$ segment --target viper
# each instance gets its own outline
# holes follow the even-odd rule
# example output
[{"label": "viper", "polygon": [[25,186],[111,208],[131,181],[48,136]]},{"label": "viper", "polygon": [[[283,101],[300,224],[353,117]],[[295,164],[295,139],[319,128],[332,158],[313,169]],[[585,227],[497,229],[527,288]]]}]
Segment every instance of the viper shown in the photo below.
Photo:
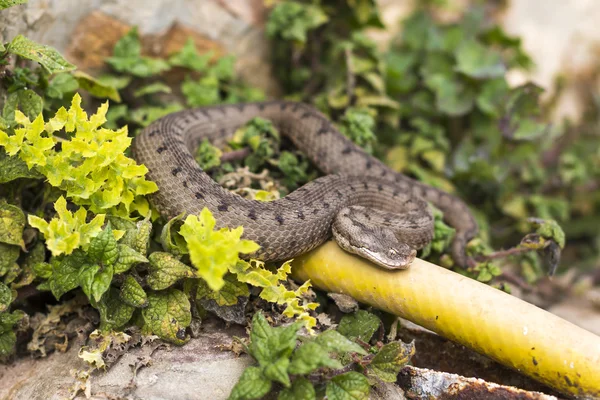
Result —
[{"label": "viper", "polygon": [[[315,248],[333,236],[342,249],[363,257],[384,268],[399,269],[408,268],[417,251],[432,240],[434,220],[428,202],[432,203],[444,213],[444,219],[457,230],[451,248],[453,257],[459,265],[467,265],[466,244],[478,232],[476,221],[465,203],[453,195],[421,183],[393,170],[355,144],[336,129],[329,119],[312,107],[301,103],[285,101],[211,106],[172,113],[153,122],[136,137],[133,143],[133,157],[148,168],[148,178],[155,182],[160,190],[151,196],[152,205],[167,219],[182,214],[198,214],[205,206],[214,214],[218,227],[244,227],[244,238],[257,242],[262,247],[250,257],[268,261],[289,259]],[[319,168],[325,175],[308,183],[280,199],[268,202],[245,199],[221,187],[196,162],[193,155],[202,140],[207,139],[215,146],[222,146],[236,130],[255,117],[266,118]]]}]

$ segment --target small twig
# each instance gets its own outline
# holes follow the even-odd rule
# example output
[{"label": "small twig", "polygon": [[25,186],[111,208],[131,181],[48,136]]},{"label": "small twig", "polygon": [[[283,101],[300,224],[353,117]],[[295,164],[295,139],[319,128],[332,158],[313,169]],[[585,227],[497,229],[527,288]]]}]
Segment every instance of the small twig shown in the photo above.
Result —
[{"label": "small twig", "polygon": [[246,147],[245,147],[241,149],[228,152],[222,154],[220,158],[221,162],[227,162],[239,160],[244,158],[250,154],[250,148]]},{"label": "small twig", "polygon": [[476,259],[478,262],[501,258],[505,258],[512,255],[516,255],[526,253],[535,250],[525,247],[514,247],[510,249],[497,251],[492,253],[488,255],[484,255],[476,257]]}]

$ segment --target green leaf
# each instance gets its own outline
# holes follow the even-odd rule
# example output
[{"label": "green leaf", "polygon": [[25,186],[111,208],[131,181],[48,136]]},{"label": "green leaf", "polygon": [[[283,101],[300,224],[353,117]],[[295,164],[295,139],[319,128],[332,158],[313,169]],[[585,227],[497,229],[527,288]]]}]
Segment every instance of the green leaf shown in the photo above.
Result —
[{"label": "green leaf", "polygon": [[249,289],[247,284],[238,280],[236,275],[228,273],[224,277],[225,284],[220,290],[214,291],[209,288],[205,281],[199,280],[196,296],[197,299],[205,298],[214,300],[220,306],[231,306],[238,303],[238,297],[248,297],[250,294]]},{"label": "green leaf", "polygon": [[178,344],[184,344],[188,339],[185,335],[185,329],[191,322],[190,302],[184,293],[175,289],[169,289],[161,292],[155,292],[148,294],[148,306],[142,310],[142,315],[146,326],[155,334],[163,339]]},{"label": "green leaf", "polygon": [[228,398],[230,400],[239,400],[262,399],[270,390],[272,385],[270,380],[263,375],[260,368],[251,366],[246,368],[239,380],[233,388]]},{"label": "green leaf", "polygon": [[143,308],[148,304],[147,295],[143,288],[133,276],[127,275],[121,287],[120,298],[127,304],[134,307],[139,308]]},{"label": "green leaf", "polygon": [[56,49],[49,46],[39,44],[32,41],[22,35],[18,35],[8,44],[8,52],[39,63],[41,65],[51,74],[71,71],[77,68],[65,60]]},{"label": "green leaf", "polygon": [[160,290],[168,288],[179,280],[185,278],[194,278],[198,276],[193,269],[180,261],[174,256],[168,253],[162,252],[154,252],[148,257],[150,262],[148,270],[147,282],[150,287],[155,290]]},{"label": "green leaf", "polygon": [[312,372],[319,368],[324,367],[334,369],[341,369],[343,366],[339,360],[331,358],[326,348],[314,341],[309,341],[301,345],[294,353],[288,369],[289,374],[299,374],[304,375]]},{"label": "green leaf", "polygon": [[566,236],[563,230],[559,224],[554,220],[549,220],[531,219],[530,222],[537,226],[536,233],[545,238],[548,239],[554,240],[559,246],[562,250],[564,248],[566,241]]},{"label": "green leaf", "polygon": [[73,254],[57,258],[55,257],[51,259],[52,273],[50,281],[50,289],[57,300],[63,295],[63,294],[79,286],[79,272],[86,261],[84,253],[78,250],[76,250]]},{"label": "green leaf", "polygon": [[177,231],[172,229],[175,224],[178,224],[177,230],[180,228],[184,214],[184,213],[171,219],[164,226],[161,232],[160,240],[163,250],[172,254],[177,257],[187,253],[187,246],[184,239]]},{"label": "green leaf", "polygon": [[100,232],[97,236],[91,239],[87,253],[90,259],[95,262],[100,263],[106,266],[110,265],[111,266],[116,262],[119,257],[119,249],[110,224],[107,224],[106,228]]},{"label": "green leaf", "polygon": [[484,46],[480,43],[474,40],[470,40],[462,43],[458,48],[456,52],[456,59],[457,63],[456,70],[463,73],[468,76],[477,79],[489,79],[502,77],[506,71],[506,69],[499,54],[492,49]]},{"label": "green leaf", "polygon": [[26,4],[29,1],[27,0],[0,0],[0,10],[8,8],[13,6],[16,5]]},{"label": "green leaf", "polygon": [[3,116],[7,121],[12,122],[15,120],[15,114],[16,110],[20,110],[26,116],[31,120],[33,120],[42,112],[43,106],[43,100],[37,93],[32,90],[26,89],[22,89],[10,94],[6,100],[3,110]]},{"label": "green leaf", "polygon": [[196,81],[195,81],[188,77],[186,79],[181,86],[181,91],[185,98],[188,106],[193,107],[205,106],[220,103],[221,101],[219,79],[215,76],[205,76]]},{"label": "green leaf", "polygon": [[164,83],[160,82],[155,82],[142,87],[134,92],[134,97],[139,97],[150,94],[161,93],[171,93],[171,87],[170,87]]},{"label": "green leaf", "polygon": [[415,351],[414,343],[406,344],[402,342],[392,342],[383,346],[371,361],[368,371],[376,376],[386,382],[396,382],[399,371],[409,362]]},{"label": "green leaf", "polygon": [[202,72],[206,71],[210,60],[212,56],[212,52],[200,55],[197,51],[193,38],[188,38],[185,44],[180,51],[174,54],[169,59],[169,63],[172,65],[187,68],[195,71]]},{"label": "green leaf", "polygon": [[256,312],[252,321],[252,328],[250,336],[251,342],[249,348],[250,353],[259,363],[264,368],[282,358],[289,359],[296,345],[297,333],[301,326],[297,323],[286,326],[278,327],[271,327],[261,312]]},{"label": "green leaf", "polygon": [[347,337],[335,330],[328,330],[318,335],[315,341],[317,343],[329,352],[343,353],[344,352],[352,352],[357,353],[362,355],[366,355],[367,353],[361,346],[354,342],[348,339]]},{"label": "green leaf", "polygon": [[230,267],[234,267],[239,259],[239,253],[248,254],[259,250],[259,245],[249,240],[241,239],[244,228],[240,227],[233,229],[224,228],[217,231],[213,231],[216,222],[210,211],[205,207],[198,217],[194,215],[189,215],[180,229],[180,233],[185,239],[187,243],[191,261],[198,271],[198,275],[204,279],[212,290],[219,290],[224,284],[223,277]]},{"label": "green leaf", "polygon": [[16,246],[0,243],[0,277],[5,276],[12,268],[15,264],[19,256],[20,252],[20,247]]},{"label": "green leaf", "polygon": [[29,169],[26,163],[18,157],[14,156],[8,156],[3,148],[0,148],[0,184],[10,182],[16,179],[21,178],[42,179],[43,175],[33,169]]},{"label": "green leaf", "polygon": [[222,151],[218,148],[214,146],[206,139],[201,142],[201,143],[196,152],[195,158],[198,163],[202,169],[207,170],[221,165],[221,161]]},{"label": "green leaf", "polygon": [[302,377],[297,377],[292,383],[291,387],[283,389],[278,396],[278,400],[316,400],[316,393],[314,388],[312,384],[306,379]]},{"label": "green leaf", "polygon": [[100,300],[104,293],[109,289],[114,273],[113,264],[103,266],[101,269],[94,277],[92,284],[91,291],[93,298],[96,302]]},{"label": "green leaf", "polygon": [[157,59],[141,56],[141,47],[137,27],[133,27],[130,31],[119,40],[115,46],[112,57],[107,58],[106,62],[113,67],[116,71],[121,72],[128,73],[137,77],[143,78],[152,76],[169,69],[169,64],[165,61],[161,59]]},{"label": "green leaf", "polygon": [[363,375],[357,372],[352,371],[333,377],[327,385],[326,391],[327,399],[330,400],[368,400],[369,396],[370,388],[367,378]]},{"label": "green leaf", "polygon": [[13,299],[12,294],[12,290],[7,286],[4,283],[0,282],[0,313],[6,312],[8,309]]},{"label": "green leaf", "polygon": [[25,216],[23,212],[19,207],[9,204],[2,200],[0,200],[0,242],[13,245],[19,246],[24,249],[25,247],[22,236],[25,225]]},{"label": "green leaf", "polygon": [[440,74],[435,74],[427,80],[427,86],[435,92],[436,98],[436,107],[442,112],[451,116],[461,116],[471,111],[474,104],[474,92],[467,84],[463,82],[456,76],[447,76]]},{"label": "green leaf", "polygon": [[108,292],[103,296],[101,300],[97,305],[100,315],[100,330],[105,331],[115,330],[124,326],[130,320],[133,315],[135,308],[121,300],[119,292],[116,288],[110,288]]},{"label": "green leaf", "polygon": [[90,301],[94,301],[95,298],[94,293],[94,279],[96,275],[100,270],[100,265],[95,264],[84,263],[86,264],[79,264],[78,266],[77,283],[82,289]]},{"label": "green leaf", "polygon": [[116,102],[121,102],[121,98],[119,93],[118,88],[105,81],[101,81],[81,71],[76,71],[71,75],[76,79],[78,84],[81,89],[86,91],[94,97],[103,99],[107,98]]},{"label": "green leaf", "polygon": [[352,341],[359,339],[365,342],[369,342],[375,332],[379,329],[380,323],[380,319],[376,316],[364,310],[359,310],[353,314],[343,316],[338,327],[337,332],[345,336]]},{"label": "green leaf", "polygon": [[118,246],[118,257],[114,264],[114,273],[117,274],[123,273],[130,269],[131,267],[140,263],[146,263],[150,261],[141,254],[134,250],[130,247],[119,243]]},{"label": "green leaf", "polygon": [[283,1],[278,3],[271,12],[266,25],[266,32],[271,37],[278,36],[286,40],[293,40],[302,43],[306,42],[308,32],[322,25],[328,21],[328,17],[322,8],[316,5],[303,4],[293,1]]},{"label": "green leaf", "polygon": [[16,343],[16,333],[10,329],[0,333],[0,357],[4,357],[9,355],[14,352],[14,347]]},{"label": "green leaf", "polygon": [[109,217],[110,223],[116,223],[115,228],[120,230],[124,230],[125,233],[121,240],[121,243],[129,247],[141,255],[146,255],[148,250],[152,228],[152,222],[147,218],[136,223],[125,219]]},{"label": "green leaf", "polygon": [[65,95],[74,93],[79,87],[78,81],[74,78],[72,74],[58,74],[49,82],[48,86],[45,91],[46,95],[49,97],[57,99],[63,99]]}]

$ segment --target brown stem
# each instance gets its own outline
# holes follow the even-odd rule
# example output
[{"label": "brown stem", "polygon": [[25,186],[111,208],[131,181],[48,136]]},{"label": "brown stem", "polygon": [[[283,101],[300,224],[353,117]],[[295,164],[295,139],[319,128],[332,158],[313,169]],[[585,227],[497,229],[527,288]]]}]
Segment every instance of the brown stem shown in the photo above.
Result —
[{"label": "brown stem", "polygon": [[239,160],[244,158],[250,154],[250,148],[246,147],[245,147],[241,149],[228,152],[222,154],[220,158],[221,162],[227,162]]}]

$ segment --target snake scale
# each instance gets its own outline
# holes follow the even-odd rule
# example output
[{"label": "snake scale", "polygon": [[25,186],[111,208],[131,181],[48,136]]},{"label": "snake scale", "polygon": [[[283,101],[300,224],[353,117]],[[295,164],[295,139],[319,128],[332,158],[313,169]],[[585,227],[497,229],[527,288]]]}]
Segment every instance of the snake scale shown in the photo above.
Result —
[{"label": "snake scale", "polygon": [[[244,237],[255,241],[262,247],[253,257],[267,261],[289,259],[315,248],[333,235],[342,248],[360,255],[386,268],[407,268],[414,257],[415,250],[427,244],[433,236],[433,219],[427,200],[443,211],[445,220],[457,230],[451,249],[454,259],[460,265],[467,265],[466,244],[477,232],[477,224],[465,203],[450,194],[421,183],[394,171],[353,143],[336,129],[329,119],[312,107],[301,103],[282,101],[213,106],[181,111],[163,117],[145,128],[134,140],[133,157],[148,168],[148,177],[158,185],[159,191],[151,196],[152,205],[167,219],[182,214],[198,214],[205,206],[214,214],[218,227],[244,226]],[[192,157],[201,140],[208,139],[215,147],[224,144],[238,128],[254,117],[267,118],[326,175],[307,184],[278,200],[266,202],[245,199],[224,189],[202,170]]]}]

